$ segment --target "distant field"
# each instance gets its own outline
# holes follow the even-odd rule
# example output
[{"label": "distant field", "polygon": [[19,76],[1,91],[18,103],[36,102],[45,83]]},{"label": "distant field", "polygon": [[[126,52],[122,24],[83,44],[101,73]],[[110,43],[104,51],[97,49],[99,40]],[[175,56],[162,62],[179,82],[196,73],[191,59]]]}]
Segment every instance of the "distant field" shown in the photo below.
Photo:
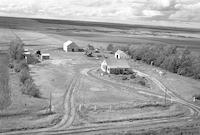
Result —
[{"label": "distant field", "polygon": [[[92,22],[76,21],[53,20],[43,19],[36,19],[16,18],[0,17],[0,28],[11,28],[10,35],[13,35],[11,30],[26,30],[38,32],[45,34],[52,34],[57,35],[64,36],[64,41],[69,40],[84,42],[90,43],[99,47],[98,43],[105,48],[106,48],[108,44],[112,43],[115,45],[133,45],[137,46],[146,45],[175,45],[181,48],[187,47],[193,52],[200,55],[200,29],[180,28],[166,27],[154,26],[132,25],[123,24],[107,23]],[[5,41],[5,37],[1,37],[1,41]],[[34,46],[34,41],[32,36],[33,43],[30,44]],[[6,37],[7,39],[12,37]],[[3,43],[0,44],[2,47]],[[28,40],[27,38],[23,40]],[[54,44],[54,42],[51,43]],[[79,45],[82,46],[82,44]]]},{"label": "distant field", "polygon": [[6,53],[0,53],[0,110],[2,110],[9,106],[10,102],[10,96],[9,81],[8,63],[8,57]]}]

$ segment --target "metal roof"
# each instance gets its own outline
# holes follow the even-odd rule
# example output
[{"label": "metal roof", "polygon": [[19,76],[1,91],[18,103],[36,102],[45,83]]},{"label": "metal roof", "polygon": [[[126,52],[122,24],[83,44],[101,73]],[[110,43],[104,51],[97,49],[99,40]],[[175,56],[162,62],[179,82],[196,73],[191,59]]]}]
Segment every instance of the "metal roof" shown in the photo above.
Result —
[{"label": "metal roof", "polygon": [[112,68],[130,68],[130,67],[127,60],[121,59],[107,59],[105,60],[108,66]]}]

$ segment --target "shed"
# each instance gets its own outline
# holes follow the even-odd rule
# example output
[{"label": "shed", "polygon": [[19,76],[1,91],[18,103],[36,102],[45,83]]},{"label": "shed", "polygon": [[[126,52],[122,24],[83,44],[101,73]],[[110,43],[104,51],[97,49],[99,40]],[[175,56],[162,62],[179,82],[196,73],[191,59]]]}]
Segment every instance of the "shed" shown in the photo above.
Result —
[{"label": "shed", "polygon": [[104,60],[101,64],[101,70],[104,72],[111,74],[123,74],[127,71],[130,71],[131,69],[131,68],[126,60],[122,59],[118,60],[114,59],[108,59]]},{"label": "shed", "polygon": [[79,46],[75,43],[70,40],[69,40],[63,44],[63,50],[66,52],[78,52],[79,50]]},{"label": "shed", "polygon": [[118,59],[128,59],[129,58],[128,54],[125,53],[125,52],[118,49],[115,53],[115,58]]},{"label": "shed", "polygon": [[42,53],[44,54],[41,54],[41,60],[46,60],[50,59],[50,54],[46,53]]}]

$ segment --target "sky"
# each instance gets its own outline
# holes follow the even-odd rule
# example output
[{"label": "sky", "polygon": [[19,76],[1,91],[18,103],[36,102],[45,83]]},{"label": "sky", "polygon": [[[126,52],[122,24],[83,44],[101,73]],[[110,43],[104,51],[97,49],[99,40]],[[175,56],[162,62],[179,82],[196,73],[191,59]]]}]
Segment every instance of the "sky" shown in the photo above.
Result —
[{"label": "sky", "polygon": [[0,16],[28,17],[39,18],[50,18],[54,19],[75,20],[93,21],[112,22],[122,23],[137,24],[167,25],[168,26],[174,25],[175,26],[181,26],[200,27],[200,0],[0,0]]}]

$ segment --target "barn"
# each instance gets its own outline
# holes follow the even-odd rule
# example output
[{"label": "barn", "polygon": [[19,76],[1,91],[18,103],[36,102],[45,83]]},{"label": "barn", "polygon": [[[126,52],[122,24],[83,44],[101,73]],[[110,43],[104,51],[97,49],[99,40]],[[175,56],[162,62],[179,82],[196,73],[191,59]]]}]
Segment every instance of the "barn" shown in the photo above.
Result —
[{"label": "barn", "polygon": [[77,44],[69,40],[63,44],[63,50],[66,52],[78,52],[80,48],[79,47]]},{"label": "barn", "polygon": [[111,74],[125,74],[123,73],[128,72],[132,69],[131,68],[126,60],[122,59],[118,60],[114,59],[105,59],[101,64],[101,70],[106,73]]},{"label": "barn", "polygon": [[118,59],[128,59],[129,57],[126,53],[118,49],[115,53],[115,58]]}]

